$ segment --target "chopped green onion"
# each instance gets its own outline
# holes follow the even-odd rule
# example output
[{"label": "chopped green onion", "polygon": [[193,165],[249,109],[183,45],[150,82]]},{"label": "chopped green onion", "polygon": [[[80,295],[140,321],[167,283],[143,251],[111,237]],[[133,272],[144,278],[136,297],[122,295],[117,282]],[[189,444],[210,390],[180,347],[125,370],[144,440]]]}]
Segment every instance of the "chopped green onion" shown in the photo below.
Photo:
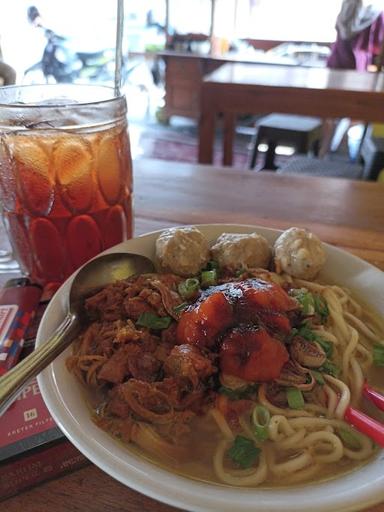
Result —
[{"label": "chopped green onion", "polygon": [[198,291],[200,287],[200,283],[198,279],[196,278],[189,278],[179,284],[178,287],[179,294],[185,299],[189,299],[193,297]]},{"label": "chopped green onion", "polygon": [[239,466],[244,469],[250,468],[254,463],[258,457],[260,453],[260,449],[255,446],[254,442],[250,439],[240,435],[237,435],[231,447],[227,453],[231,460]]},{"label": "chopped green onion", "polygon": [[377,366],[384,366],[384,345],[378,343],[373,346],[373,363]]},{"label": "chopped green onion", "polygon": [[326,360],[321,367],[317,368],[320,372],[325,373],[332,376],[336,378],[338,377],[341,371],[340,368],[331,361],[330,360]]},{"label": "chopped green onion", "polygon": [[315,335],[311,329],[310,330],[309,324],[308,322],[304,322],[299,326],[297,334],[306,339],[309,341],[314,341],[314,337]]},{"label": "chopped green onion", "polygon": [[174,307],[173,310],[176,314],[183,312],[188,306],[189,304],[186,302],[184,302]]},{"label": "chopped green onion", "polygon": [[329,309],[326,300],[320,295],[315,294],[314,297],[314,302],[315,312],[319,315],[321,322],[321,323],[325,323],[327,321],[329,314]]},{"label": "chopped green onion", "polygon": [[300,304],[304,315],[312,315],[316,313],[320,318],[321,323],[325,323],[329,315],[329,311],[327,303],[325,299],[321,295],[314,293],[310,292],[304,288],[299,289],[295,289],[291,290],[290,294],[296,298]]},{"label": "chopped green onion", "polygon": [[354,450],[359,450],[361,447],[361,442],[358,434],[354,433],[352,430],[340,428],[336,430],[339,437],[340,437],[343,443],[346,447],[351,449]]},{"label": "chopped green onion", "polygon": [[319,385],[323,385],[325,384],[325,380],[321,372],[315,370],[311,370],[311,373],[315,380]]},{"label": "chopped green onion", "polygon": [[324,351],[326,355],[328,358],[332,357],[333,353],[333,347],[334,349],[333,343],[328,341],[324,339],[319,336],[317,336],[316,342],[319,344]]},{"label": "chopped green onion", "polygon": [[297,290],[293,290],[293,295],[300,304],[304,315],[313,315],[315,311],[315,307],[314,298],[312,294],[313,293],[311,293],[305,289],[299,289]]},{"label": "chopped green onion", "polygon": [[261,442],[265,441],[269,436],[268,429],[271,416],[269,412],[265,407],[260,405],[256,405],[253,410],[251,418],[253,425],[253,430],[255,434],[257,440]]},{"label": "chopped green onion", "polygon": [[305,322],[298,328],[297,334],[307,340],[307,341],[316,342],[321,346],[325,353],[328,358],[332,357],[333,351],[333,344],[311,330],[307,322]]},{"label": "chopped green onion", "polygon": [[213,286],[217,284],[217,273],[216,268],[212,270],[202,271],[201,274],[201,285],[202,287],[206,287]]},{"label": "chopped green onion", "polygon": [[301,409],[303,408],[305,404],[303,395],[301,391],[301,390],[291,387],[293,388],[288,388],[286,393],[289,407],[292,409]]},{"label": "chopped green onion", "polygon": [[255,384],[250,384],[250,385],[243,387],[235,389],[229,388],[222,385],[219,389],[219,394],[223,394],[233,401],[235,400],[239,400],[248,398],[257,391],[259,385]]},{"label": "chopped green onion", "polygon": [[165,329],[168,328],[172,321],[172,318],[168,316],[164,317],[160,317],[151,312],[144,312],[140,314],[140,315],[137,321],[137,325],[157,330]]},{"label": "chopped green onion", "polygon": [[212,260],[210,260],[207,264],[204,270],[211,271],[209,270],[214,270],[218,271],[219,269],[219,265],[216,261]]}]

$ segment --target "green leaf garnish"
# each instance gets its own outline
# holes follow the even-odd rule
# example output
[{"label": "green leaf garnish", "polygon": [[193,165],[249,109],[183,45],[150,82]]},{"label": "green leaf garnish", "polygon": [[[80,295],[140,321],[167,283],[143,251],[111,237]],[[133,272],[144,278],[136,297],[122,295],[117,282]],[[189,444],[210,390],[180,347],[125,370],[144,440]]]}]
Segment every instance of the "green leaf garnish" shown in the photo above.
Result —
[{"label": "green leaf garnish", "polygon": [[240,435],[237,435],[230,449],[228,450],[227,454],[232,461],[239,466],[244,469],[250,468],[254,463],[258,457],[260,453],[260,449],[255,446],[254,442],[250,439]]},{"label": "green leaf garnish", "polygon": [[137,325],[145,327],[156,330],[159,330],[168,328],[172,321],[172,318],[168,316],[160,317],[151,312],[144,312],[140,314],[140,315],[136,323]]}]

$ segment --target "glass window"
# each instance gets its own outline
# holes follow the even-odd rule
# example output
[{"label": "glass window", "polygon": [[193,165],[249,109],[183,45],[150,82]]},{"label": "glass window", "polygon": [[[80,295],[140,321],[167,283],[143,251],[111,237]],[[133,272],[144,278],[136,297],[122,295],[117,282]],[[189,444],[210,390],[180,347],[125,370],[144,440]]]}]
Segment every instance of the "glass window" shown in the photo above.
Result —
[{"label": "glass window", "polygon": [[341,6],[342,0],[237,0],[237,8],[235,13],[234,0],[216,0],[215,33],[222,38],[229,32],[233,32],[237,38],[244,38],[289,41],[305,41],[332,42],[336,39],[335,22]]}]

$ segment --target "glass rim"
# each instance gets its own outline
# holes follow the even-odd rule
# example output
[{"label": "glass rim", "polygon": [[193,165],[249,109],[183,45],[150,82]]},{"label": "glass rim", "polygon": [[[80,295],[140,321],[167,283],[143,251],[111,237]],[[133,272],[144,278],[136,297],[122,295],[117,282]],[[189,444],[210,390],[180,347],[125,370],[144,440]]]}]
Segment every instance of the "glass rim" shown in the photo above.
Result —
[{"label": "glass rim", "polygon": [[[66,84],[33,84],[11,85],[1,87],[0,96],[0,108],[30,109],[36,107],[40,109],[63,108],[112,103],[118,100],[125,100],[125,95],[123,94],[115,95],[115,89],[111,86],[100,84],[75,84],[70,83]],[[102,90],[110,92],[112,95],[103,99],[97,99],[89,101],[77,101],[72,98],[64,98],[68,101],[59,101],[55,102],[55,98],[53,97],[51,102],[47,103],[31,102],[11,102],[7,103],[3,101],[1,92],[32,89],[54,89],[60,88],[77,89],[81,88],[86,89]]]}]

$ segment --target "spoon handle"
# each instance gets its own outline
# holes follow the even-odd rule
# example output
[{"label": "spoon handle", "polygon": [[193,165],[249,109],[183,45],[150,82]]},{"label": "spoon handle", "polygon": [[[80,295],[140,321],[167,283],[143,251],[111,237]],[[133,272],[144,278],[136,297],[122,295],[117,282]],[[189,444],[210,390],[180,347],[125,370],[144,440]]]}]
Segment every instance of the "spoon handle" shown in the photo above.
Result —
[{"label": "spoon handle", "polygon": [[379,445],[384,448],[384,425],[363,413],[349,406],[346,411],[344,417],[345,420],[352,425],[361,432],[372,439]]},{"label": "spoon handle", "polygon": [[15,399],[29,381],[36,376],[47,366],[70,344],[77,332],[78,328],[77,317],[73,314],[67,314],[63,321],[50,338],[19,363],[15,367],[0,378],[0,416]]}]

